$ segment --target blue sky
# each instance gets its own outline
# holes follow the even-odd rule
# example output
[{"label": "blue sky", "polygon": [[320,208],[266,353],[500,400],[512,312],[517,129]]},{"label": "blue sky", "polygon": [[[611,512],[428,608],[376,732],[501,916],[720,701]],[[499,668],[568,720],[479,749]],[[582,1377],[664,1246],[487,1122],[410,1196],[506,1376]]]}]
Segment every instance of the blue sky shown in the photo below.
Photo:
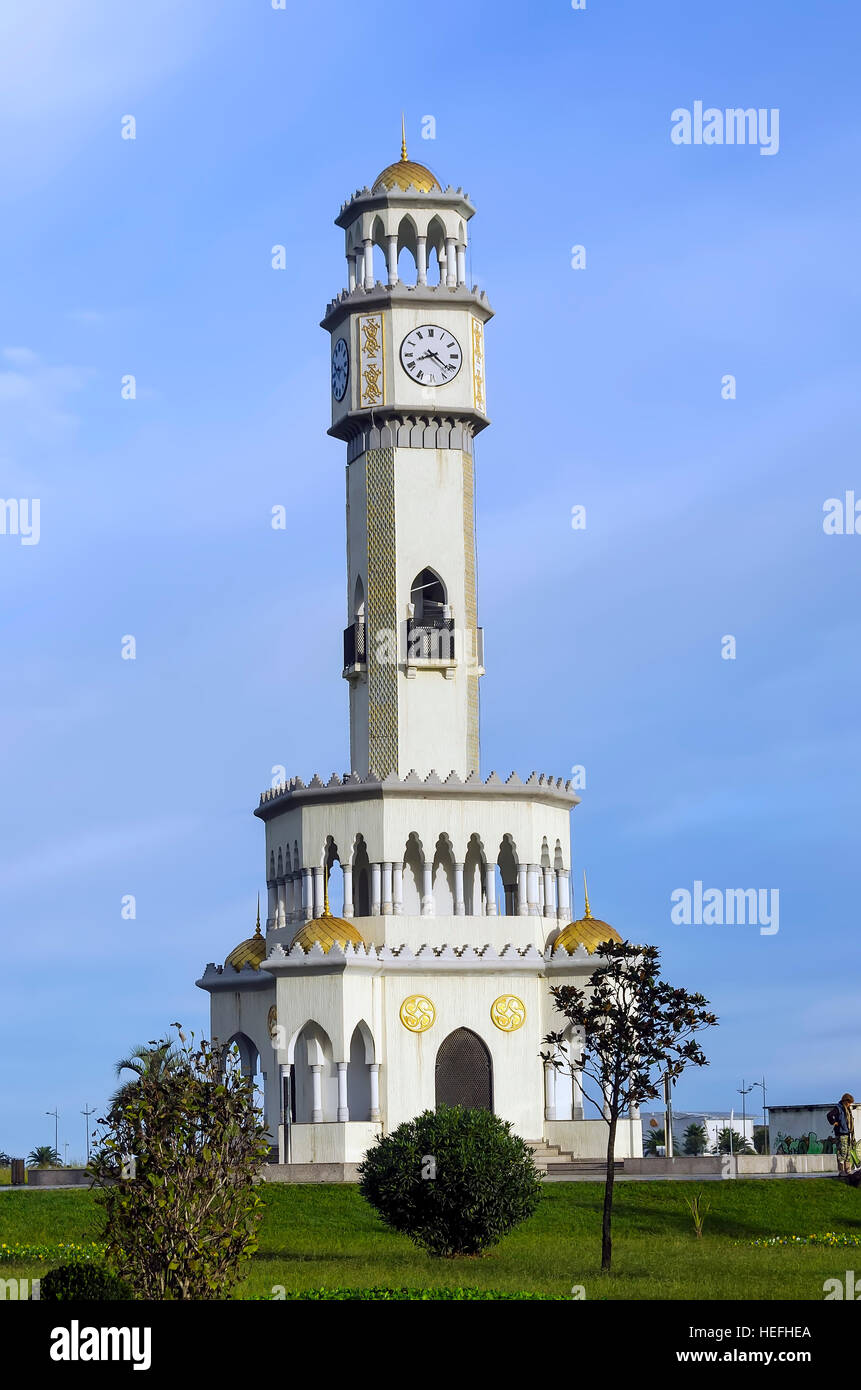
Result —
[{"label": "blue sky", "polygon": [[[263,869],[262,828],[251,812],[276,763],[305,777],[347,768],[347,692],[339,662],[344,613],[343,446],[328,438],[328,342],[317,322],[344,280],[343,236],[331,223],[342,201],[397,156],[402,107],[412,154],[474,198],[470,279],[486,289],[497,315],[487,333],[490,428],[478,442],[479,601],[489,665],[482,692],[482,770],[586,770],[587,784],[574,818],[575,870],[588,867],[593,910],[631,938],[659,944],[669,979],[708,994],[723,1023],[706,1041],[712,1066],[678,1086],[677,1106],[730,1109],[742,1080],[765,1075],[773,1103],[822,1101],[861,1085],[858,1031],[859,536],[823,534],[822,502],[861,485],[858,457],[858,10],[850,3],[732,0],[720,5],[544,0],[540,6],[468,0],[445,18],[393,1],[272,9],[269,0],[151,0],[146,7],[47,3],[0,17],[0,255],[0,496],[41,499],[40,544],[1,535],[0,1068],[0,1147],[17,1153],[53,1139],[53,1105],[71,1156],[83,1152],[82,1106],[103,1103],[116,1058],[176,1020],[204,1029],[207,999],[192,982],[250,931]],[[694,883],[780,889],[780,930],[672,924],[669,895]],[[780,109],[780,148],[673,145],[670,112],[695,103]],[[274,504],[288,506],[288,531],[270,529]],[[121,400],[123,374],[136,374],[138,399]],[[270,268],[272,245],[287,247],[288,270]],[[136,636],[137,661],[120,660],[121,638]],[[586,270],[570,269],[572,245],[587,247]],[[722,635],[737,637],[737,659],[721,660]],[[573,505],[587,506],[587,529],[571,530]],[[724,374],[737,376],[737,400],[721,399]],[[121,918],[122,895],[136,895],[136,921]],[[436,140],[420,139],[422,116],[436,117]],[[136,141],[119,138],[126,114],[137,118]]]}]

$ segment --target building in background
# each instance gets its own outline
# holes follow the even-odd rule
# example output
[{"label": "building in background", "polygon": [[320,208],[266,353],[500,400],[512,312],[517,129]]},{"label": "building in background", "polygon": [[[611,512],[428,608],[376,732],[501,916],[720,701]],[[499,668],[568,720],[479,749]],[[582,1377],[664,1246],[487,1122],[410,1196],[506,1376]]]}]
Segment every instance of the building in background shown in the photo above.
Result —
[{"label": "building in background", "polygon": [[[744,1136],[753,1147],[755,1132],[762,1126],[762,1116],[747,1115],[743,1123],[741,1114],[714,1112],[686,1112],[673,1110],[673,1130],[674,1154],[678,1156],[684,1154],[685,1136],[689,1126],[696,1125],[705,1128],[708,1137],[706,1153],[715,1153],[720,1132],[731,1126],[736,1133]],[[650,1133],[664,1130],[666,1117],[663,1110],[649,1112],[641,1111],[642,1138],[644,1145]]]}]

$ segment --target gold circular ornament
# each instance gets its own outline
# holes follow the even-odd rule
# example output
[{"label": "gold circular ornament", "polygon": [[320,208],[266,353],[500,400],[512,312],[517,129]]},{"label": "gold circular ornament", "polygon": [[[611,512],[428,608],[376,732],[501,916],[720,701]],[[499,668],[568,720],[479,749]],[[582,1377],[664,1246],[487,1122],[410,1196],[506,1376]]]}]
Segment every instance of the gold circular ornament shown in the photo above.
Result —
[{"label": "gold circular ornament", "polygon": [[491,1007],[491,1019],[495,1026],[502,1031],[511,1032],[518,1030],[525,1023],[526,1009],[522,1000],[516,996],[508,994],[497,997]]},{"label": "gold circular ornament", "polygon": [[275,1040],[277,1033],[277,1011],[274,1005],[268,1010],[267,1024],[268,1032],[271,1040]]},{"label": "gold circular ornament", "polygon": [[425,995],[416,994],[406,998],[402,1003],[399,1013],[400,1020],[407,1030],[413,1033],[421,1033],[428,1030],[435,1023],[436,1013],[434,1005]]}]

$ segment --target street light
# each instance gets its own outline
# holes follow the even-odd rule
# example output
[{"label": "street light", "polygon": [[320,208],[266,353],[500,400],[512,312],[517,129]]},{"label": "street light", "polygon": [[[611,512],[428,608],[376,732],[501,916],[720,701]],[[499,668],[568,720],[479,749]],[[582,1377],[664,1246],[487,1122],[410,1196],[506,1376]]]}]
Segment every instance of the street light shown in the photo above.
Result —
[{"label": "street light", "polygon": [[765,1152],[767,1155],[770,1151],[769,1129],[767,1116],[766,1093],[766,1084],[764,1078],[762,1080],[753,1082],[750,1087],[751,1090],[757,1086],[761,1088],[763,1096],[763,1121],[765,1148]]},{"label": "street light", "polygon": [[60,1113],[55,1105],[53,1110],[46,1110],[45,1115],[54,1115],[54,1152],[57,1156],[57,1162],[60,1163]]},{"label": "street light", "polygon": [[86,1159],[87,1165],[89,1165],[90,1149],[89,1115],[97,1112],[93,1109],[87,1107],[80,1112],[85,1118],[86,1150]]}]

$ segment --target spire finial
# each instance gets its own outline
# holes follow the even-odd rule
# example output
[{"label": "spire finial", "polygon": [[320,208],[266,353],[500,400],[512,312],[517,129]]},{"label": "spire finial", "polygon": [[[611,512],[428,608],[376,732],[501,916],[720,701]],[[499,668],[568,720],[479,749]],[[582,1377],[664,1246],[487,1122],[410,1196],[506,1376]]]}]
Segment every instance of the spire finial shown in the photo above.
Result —
[{"label": "spire finial", "polygon": [[586,919],[590,919],[592,917],[588,895],[588,889],[585,868],[583,875],[584,879],[584,898],[585,902],[584,911],[584,915]]},{"label": "spire finial", "polygon": [[401,162],[406,162],[408,159],[405,131],[405,119],[403,111],[402,114],[402,134],[401,157]]},{"label": "spire finial", "polygon": [[324,904],[323,911],[323,916],[327,917],[331,915],[330,911],[328,891],[329,867],[327,863],[324,862],[323,871]]},{"label": "spire finial", "polygon": [[260,895],[258,891],[257,900],[257,914],[255,936],[259,937],[262,935],[260,925]]}]

